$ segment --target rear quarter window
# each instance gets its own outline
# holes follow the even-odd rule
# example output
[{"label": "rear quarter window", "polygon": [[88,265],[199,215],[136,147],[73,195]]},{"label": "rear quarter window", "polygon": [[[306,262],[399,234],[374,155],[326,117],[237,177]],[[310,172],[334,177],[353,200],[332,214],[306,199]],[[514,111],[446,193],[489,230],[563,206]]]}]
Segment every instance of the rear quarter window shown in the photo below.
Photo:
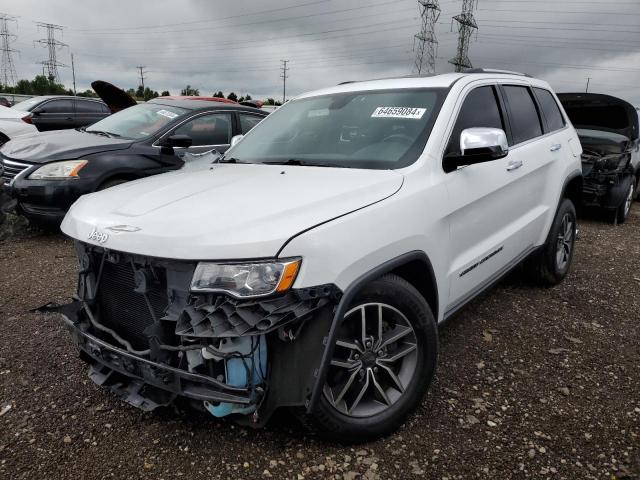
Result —
[{"label": "rear quarter window", "polygon": [[509,115],[513,139],[511,144],[518,144],[542,135],[542,127],[540,118],[529,87],[520,86],[506,85],[503,88],[508,105],[510,116]]},{"label": "rear quarter window", "polygon": [[552,132],[561,129],[565,126],[565,120],[553,95],[547,90],[539,88],[534,88],[534,91],[539,103],[540,107],[545,118],[548,131]]}]

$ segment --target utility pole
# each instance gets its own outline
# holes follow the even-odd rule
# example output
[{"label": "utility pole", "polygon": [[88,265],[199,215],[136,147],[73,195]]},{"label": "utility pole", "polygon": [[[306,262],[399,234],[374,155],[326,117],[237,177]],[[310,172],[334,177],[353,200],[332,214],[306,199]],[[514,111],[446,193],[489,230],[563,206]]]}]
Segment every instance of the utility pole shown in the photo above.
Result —
[{"label": "utility pole", "polygon": [[76,86],[75,73],[74,60],[74,56],[72,52],[71,55],[71,65],[72,69],[73,85],[74,97],[76,94]]},{"label": "utility pole", "polygon": [[9,22],[15,22],[17,26],[17,18],[0,12],[0,51],[2,52],[2,56],[0,60],[0,83],[4,86],[13,86],[17,81],[17,75],[12,55],[18,51],[11,48],[11,44],[17,39],[16,35],[10,34],[9,29]]},{"label": "utility pole", "polygon": [[587,77],[587,80],[585,93],[588,93],[589,86],[591,77]]},{"label": "utility pole", "polygon": [[286,101],[286,80],[288,77],[287,72],[289,69],[286,64],[290,61],[288,60],[281,60],[282,64],[281,71],[282,69],[281,77],[283,80],[283,99],[282,103],[284,104]]},{"label": "utility pole", "polygon": [[144,74],[148,72],[145,72],[144,70],[145,66],[137,66],[136,68],[139,70],[140,74],[141,85],[142,87],[143,93],[145,88],[144,83]]},{"label": "utility pole", "polygon": [[[435,33],[435,26],[439,17],[441,12],[438,0],[418,0],[422,23],[420,32],[414,36],[414,50],[416,51],[415,68],[418,74],[431,74],[435,73],[435,67],[438,43]],[[416,48],[416,40],[418,44]]]},{"label": "utility pole", "polygon": [[454,64],[456,72],[461,72],[467,68],[472,68],[472,64],[468,56],[470,38],[473,31],[479,29],[474,17],[473,12],[477,6],[477,0],[463,0],[462,10],[461,13],[453,17],[454,21],[458,22],[458,43],[456,56],[448,62]]},{"label": "utility pole", "polygon": [[68,66],[57,61],[57,50],[64,47],[68,47],[68,45],[57,40],[55,36],[57,32],[61,34],[64,28],[63,26],[48,23],[36,22],[37,27],[46,29],[47,34],[47,38],[38,40],[33,43],[37,43],[48,48],[48,60],[40,62],[47,70],[48,77],[53,80],[59,83],[58,67],[68,67]]}]

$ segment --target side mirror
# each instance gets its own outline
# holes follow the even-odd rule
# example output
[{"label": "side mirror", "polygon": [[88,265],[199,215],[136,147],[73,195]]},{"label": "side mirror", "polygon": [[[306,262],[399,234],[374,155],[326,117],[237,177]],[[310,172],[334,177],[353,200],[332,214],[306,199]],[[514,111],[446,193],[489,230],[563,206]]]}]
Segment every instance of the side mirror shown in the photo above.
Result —
[{"label": "side mirror", "polygon": [[443,164],[445,171],[449,172],[454,170],[461,166],[487,162],[503,158],[508,155],[508,144],[505,132],[501,129],[491,128],[470,128],[462,131],[460,137],[460,154],[449,154],[444,157]]},{"label": "side mirror", "polygon": [[193,142],[192,138],[187,135],[181,134],[175,134],[177,135],[172,135],[166,138],[159,144],[163,147],[174,148],[187,148],[191,146]]},{"label": "side mirror", "polygon": [[45,110],[41,109],[43,108],[36,108],[31,111],[31,112],[33,116],[38,116],[42,113],[45,113]]},{"label": "side mirror", "polygon": [[245,135],[237,135],[232,137],[230,145],[232,147],[236,145],[244,136]]}]

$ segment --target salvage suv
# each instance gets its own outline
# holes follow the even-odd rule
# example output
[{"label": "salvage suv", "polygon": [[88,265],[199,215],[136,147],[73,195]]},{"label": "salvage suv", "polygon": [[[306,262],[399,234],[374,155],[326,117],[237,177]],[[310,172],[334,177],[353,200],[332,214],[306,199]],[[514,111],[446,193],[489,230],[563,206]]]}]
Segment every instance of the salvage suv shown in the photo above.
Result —
[{"label": "salvage suv", "polygon": [[247,425],[262,426],[279,406],[291,408],[327,437],[342,441],[363,441],[393,432],[420,403],[435,373],[438,344],[437,326],[523,261],[532,277],[547,285],[558,284],[570,270],[576,233],[575,203],[581,195],[581,147],[575,131],[547,83],[520,74],[491,71],[353,82],[302,95],[275,111],[203,172],[175,171],[80,197],[63,220],[62,230],[74,239],[80,267],[77,297],[59,310],[90,370],[91,379],[136,406],[149,411],[182,398],[220,418],[228,415]]}]

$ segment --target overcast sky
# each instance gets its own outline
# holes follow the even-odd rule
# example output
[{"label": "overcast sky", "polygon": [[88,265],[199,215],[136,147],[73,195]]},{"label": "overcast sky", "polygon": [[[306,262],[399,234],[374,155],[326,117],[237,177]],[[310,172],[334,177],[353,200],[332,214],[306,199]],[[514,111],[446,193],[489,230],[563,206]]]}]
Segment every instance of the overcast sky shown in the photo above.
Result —
[{"label": "overcast sky", "polygon": [[[65,26],[59,39],[70,46],[58,50],[58,61],[70,65],[70,52],[74,53],[78,89],[87,89],[93,79],[107,80],[125,89],[139,86],[138,65],[146,66],[145,84],[158,91],[169,90],[175,95],[188,83],[207,95],[219,90],[251,95],[255,98],[282,97],[280,59],[290,59],[286,97],[344,81],[410,74],[414,64],[414,34],[420,30],[418,0],[232,0],[127,0],[15,0],[1,3],[3,12],[20,18],[9,27],[18,37],[13,46],[17,50],[16,67],[19,78],[30,78],[43,70],[37,62],[47,58],[47,50],[33,42],[47,34],[35,25],[36,20]],[[590,76],[590,91],[613,94],[640,106],[640,0],[480,0],[475,14],[480,31],[472,39],[469,55],[473,65],[524,71],[549,81],[556,91],[583,91]],[[451,17],[460,11],[462,0],[440,0],[441,13],[436,32],[439,44],[437,69],[439,73],[454,70],[447,61],[455,55],[457,31],[451,28]],[[62,83],[72,86],[71,68],[59,68]]]}]

